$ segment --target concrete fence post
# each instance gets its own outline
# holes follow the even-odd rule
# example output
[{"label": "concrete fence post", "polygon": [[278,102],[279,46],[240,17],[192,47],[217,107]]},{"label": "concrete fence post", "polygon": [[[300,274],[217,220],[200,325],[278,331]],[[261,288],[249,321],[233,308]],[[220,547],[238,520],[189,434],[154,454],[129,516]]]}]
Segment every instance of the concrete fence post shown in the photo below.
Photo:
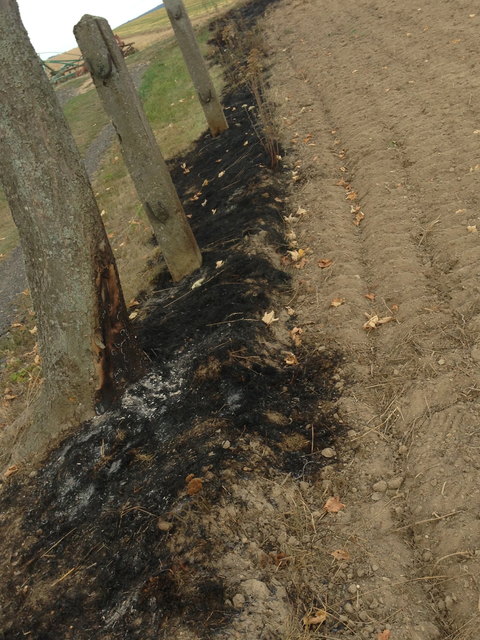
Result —
[{"label": "concrete fence post", "polygon": [[206,117],[212,137],[228,129],[228,125],[223,110],[212,81],[205,61],[201,53],[186,9],[182,0],[164,0],[165,7],[187,67]]},{"label": "concrete fence post", "polygon": [[108,22],[102,18],[86,14],[74,28],[74,33],[87,65],[104,108],[111,119],[119,140],[123,157],[150,222],[173,280],[177,281],[200,267],[202,261],[200,251],[187,220],[167,167],[121,53]]}]

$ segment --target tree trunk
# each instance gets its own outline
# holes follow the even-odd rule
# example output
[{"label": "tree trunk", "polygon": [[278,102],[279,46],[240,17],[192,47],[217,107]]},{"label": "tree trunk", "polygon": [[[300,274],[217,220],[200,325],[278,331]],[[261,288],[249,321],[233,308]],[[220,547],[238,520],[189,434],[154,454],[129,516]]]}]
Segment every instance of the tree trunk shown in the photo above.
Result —
[{"label": "tree trunk", "polygon": [[83,163],[53,90],[23,27],[15,0],[0,0],[0,137],[2,144],[0,159],[0,177],[20,236],[37,324],[44,380],[40,396],[20,434],[16,434],[18,456],[38,454],[66,427],[93,416],[95,408],[108,406],[126,383],[140,374],[142,357],[131,331],[114,259]]},{"label": "tree trunk", "polygon": [[215,136],[228,129],[228,125],[223,110],[212,81],[205,61],[198,45],[193,28],[184,4],[182,0],[165,0],[164,3],[178,43],[194,85],[200,102],[205,114],[212,136]]}]

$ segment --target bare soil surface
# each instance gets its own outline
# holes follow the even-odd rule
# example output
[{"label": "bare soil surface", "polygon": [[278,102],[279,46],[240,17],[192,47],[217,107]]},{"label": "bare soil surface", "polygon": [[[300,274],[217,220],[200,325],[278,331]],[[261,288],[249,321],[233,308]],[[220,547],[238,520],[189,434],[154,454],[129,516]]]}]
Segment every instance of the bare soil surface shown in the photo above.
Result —
[{"label": "bare soil surface", "polygon": [[[479,199],[480,85],[474,56],[480,17],[471,3],[442,1],[373,3],[362,0],[335,3],[321,1],[282,3],[270,11],[265,29],[273,55],[271,83],[288,158],[298,182],[293,188],[295,206],[307,210],[301,220],[290,225],[299,247],[309,251],[292,306],[312,343],[334,345],[345,355],[343,396],[338,405],[340,416],[351,427],[347,439],[338,442],[338,461],[323,472],[323,483],[346,504],[332,531],[348,549],[352,561],[329,571],[328,583],[316,593],[330,616],[322,626],[324,636],[373,638],[376,632],[390,631],[392,640],[443,638],[478,638],[480,550],[479,546],[480,466],[479,369]],[[372,316],[391,320],[372,329],[362,327]]]},{"label": "bare soil surface", "polygon": [[282,140],[282,169],[273,176],[255,133],[261,125],[250,93],[239,87],[225,98],[231,130],[216,140],[204,136],[189,156],[175,160],[174,178],[204,253],[203,270],[177,286],[160,277],[155,296],[142,302],[138,326],[153,372],[127,393],[119,410],[98,418],[64,441],[41,469],[6,474],[1,500],[2,583],[0,637],[11,640],[23,637],[92,639],[267,640],[347,639],[374,640],[473,640],[478,638],[480,561],[480,416],[480,335],[478,204],[480,121],[480,84],[475,57],[480,16],[467,2],[434,1],[373,4],[366,0],[257,2],[243,9],[232,25],[246,29],[268,4],[260,29],[267,39],[269,92]]}]

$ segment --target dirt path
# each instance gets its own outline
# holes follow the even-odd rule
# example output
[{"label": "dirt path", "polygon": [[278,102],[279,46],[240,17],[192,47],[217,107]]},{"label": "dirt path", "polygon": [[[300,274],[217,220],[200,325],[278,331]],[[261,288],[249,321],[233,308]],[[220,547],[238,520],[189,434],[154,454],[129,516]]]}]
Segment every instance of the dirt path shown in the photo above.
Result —
[{"label": "dirt path", "polygon": [[[378,6],[365,0],[281,3],[270,10],[266,28],[273,53],[272,90],[294,179],[292,213],[300,207],[308,212],[291,225],[292,246],[310,250],[306,267],[299,271],[297,297],[291,302],[313,345],[336,344],[345,357],[345,389],[339,413],[351,430],[345,445],[339,445],[338,462],[323,473],[323,483],[348,506],[334,526],[335,539],[343,538],[353,560],[335,573],[318,593],[334,624],[344,624],[334,637],[376,638],[372,633],[391,630],[391,640],[476,639],[479,617],[479,454],[480,329],[478,205],[480,122],[480,83],[472,54],[477,46],[479,18],[466,3],[387,1]],[[367,314],[394,320],[369,331],[363,328]],[[319,259],[332,260],[332,266],[317,267]],[[333,299],[345,300],[338,308],[329,306]]]}]

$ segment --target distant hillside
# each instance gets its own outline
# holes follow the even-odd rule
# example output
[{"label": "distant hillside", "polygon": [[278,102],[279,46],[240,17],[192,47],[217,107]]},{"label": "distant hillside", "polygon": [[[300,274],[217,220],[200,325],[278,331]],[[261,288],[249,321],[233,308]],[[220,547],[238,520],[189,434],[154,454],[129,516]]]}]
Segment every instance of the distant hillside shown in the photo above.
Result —
[{"label": "distant hillside", "polygon": [[[161,8],[164,6],[163,1],[162,3],[147,11],[136,18],[134,19],[140,18]],[[130,22],[133,20],[129,21]],[[128,24],[127,22],[126,24]]]}]

